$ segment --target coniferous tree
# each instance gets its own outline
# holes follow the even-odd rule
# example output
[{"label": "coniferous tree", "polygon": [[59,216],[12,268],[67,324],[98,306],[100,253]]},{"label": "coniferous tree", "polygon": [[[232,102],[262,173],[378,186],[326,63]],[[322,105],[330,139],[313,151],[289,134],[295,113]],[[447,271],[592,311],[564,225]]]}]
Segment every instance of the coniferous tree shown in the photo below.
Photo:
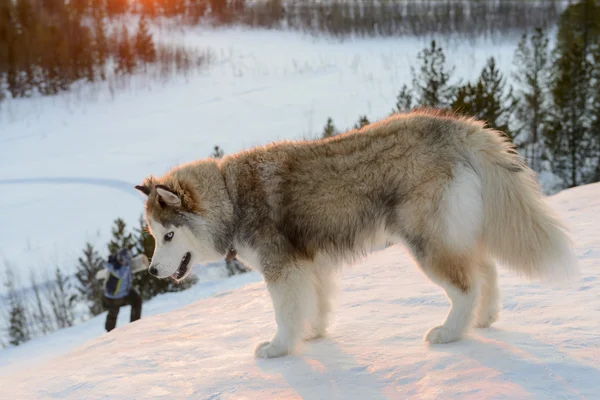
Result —
[{"label": "coniferous tree", "polygon": [[105,64],[109,56],[108,43],[104,18],[104,13],[101,8],[94,13],[93,27],[94,25],[94,40],[92,46],[94,64],[99,69],[98,74],[101,80],[106,79],[105,68]]},{"label": "coniferous tree", "polygon": [[505,90],[506,84],[505,79],[497,68],[495,63],[495,59],[491,57],[482,71],[478,81],[474,84],[469,84],[459,87],[452,105],[452,109],[465,114],[473,116],[486,122],[489,127],[499,130],[512,138],[513,136],[509,123],[517,103],[512,94],[512,88]]},{"label": "coniferous tree", "polygon": [[211,152],[211,157],[219,159],[223,157],[224,155],[224,153],[222,149],[217,145],[216,144],[212,153]]},{"label": "coniferous tree", "polygon": [[134,55],[132,47],[131,39],[126,25],[122,25],[118,39],[117,62],[116,68],[116,72],[130,74],[134,71],[135,67],[135,62]]},{"label": "coniferous tree", "polygon": [[47,309],[47,304],[42,298],[41,293],[40,286],[37,281],[34,271],[32,270],[30,274],[30,283],[34,293],[35,303],[35,310],[33,313],[33,319],[37,327],[38,331],[43,334],[47,334],[55,330],[50,313]]},{"label": "coniferous tree", "polygon": [[337,134],[337,131],[333,123],[333,119],[329,117],[325,126],[322,134],[322,138],[326,138],[331,137]]},{"label": "coniferous tree", "polygon": [[397,97],[396,107],[394,111],[402,113],[412,110],[413,106],[413,95],[411,91],[405,83],[402,87],[400,92]]},{"label": "coniferous tree", "polygon": [[515,64],[517,68],[513,76],[520,88],[517,95],[519,100],[519,104],[516,109],[516,118],[519,124],[519,129],[522,133],[521,144],[524,149],[525,157],[530,167],[539,173],[541,169],[541,162],[544,157],[543,132],[548,127],[549,109],[549,68],[548,39],[543,29],[537,28],[531,36],[523,34],[515,54]]},{"label": "coniferous tree", "polygon": [[91,317],[100,314],[104,309],[102,301],[103,289],[102,281],[95,278],[96,274],[104,268],[104,262],[98,253],[90,243],[86,243],[86,247],[83,251],[83,257],[78,258],[78,265],[76,274],[77,284],[76,288],[79,293],[79,297],[83,299],[87,304]]},{"label": "coniferous tree", "polygon": [[145,0],[141,2],[141,10],[142,15],[152,19],[157,17],[158,15],[158,4],[157,0]]},{"label": "coniferous tree", "polygon": [[136,243],[135,239],[132,234],[127,232],[125,220],[118,218],[114,221],[111,231],[112,233],[112,238],[108,245],[108,250],[110,254],[114,254],[121,249],[128,249],[130,250],[136,247]]},{"label": "coniferous tree", "polygon": [[18,293],[15,286],[15,275],[11,268],[7,266],[5,272],[5,280],[4,284],[6,288],[8,301],[8,327],[9,343],[15,346],[17,346],[31,339],[31,338],[24,301]]},{"label": "coniferous tree", "polygon": [[227,0],[208,0],[210,5],[211,15],[216,21],[222,23],[226,21],[227,15]]},{"label": "coniferous tree", "polygon": [[[594,43],[592,49],[593,58],[592,59],[593,65],[592,86],[594,89],[593,93],[592,116],[592,135],[595,139],[597,147],[596,148],[600,147],[600,43]],[[600,182],[600,159],[600,150],[596,152],[596,170],[592,178],[592,182]]]},{"label": "coniferous tree", "polygon": [[191,0],[188,4],[188,13],[192,23],[197,23],[206,15],[207,9],[207,4],[206,0]]},{"label": "coniferous tree", "polygon": [[354,129],[359,129],[369,124],[370,123],[367,117],[366,116],[362,116],[358,119],[360,120],[354,125]]},{"label": "coniferous tree", "polygon": [[438,46],[435,40],[432,40],[430,46],[422,50],[418,55],[418,59],[421,64],[417,73],[414,68],[410,68],[413,76],[413,87],[416,103],[420,106],[425,107],[446,108],[450,106],[456,90],[455,86],[450,82],[455,69],[454,67],[449,69],[446,65],[446,57],[442,48]]},{"label": "coniferous tree", "polygon": [[68,278],[64,276],[60,268],[58,266],[55,271],[55,279],[48,295],[48,299],[54,316],[55,323],[59,329],[72,326],[75,320],[74,309],[77,296],[74,292]]},{"label": "coniferous tree", "polygon": [[583,0],[566,8],[560,18],[556,44],[553,55],[552,82],[552,112],[549,123],[544,135],[547,143],[553,154],[552,164],[553,172],[562,179],[566,187],[573,187],[592,181],[598,166],[598,139],[594,134],[593,119],[594,79],[594,67],[591,55],[594,47],[600,39],[600,5],[594,0]]},{"label": "coniferous tree", "polygon": [[148,24],[147,20],[143,17],[139,21],[137,31],[135,37],[135,41],[134,45],[137,58],[144,64],[153,63],[156,59],[156,51],[153,40],[152,36],[149,31]]},{"label": "coniferous tree", "polygon": [[127,0],[106,0],[106,11],[108,15],[112,17],[114,16],[121,15],[127,12],[128,4]]}]

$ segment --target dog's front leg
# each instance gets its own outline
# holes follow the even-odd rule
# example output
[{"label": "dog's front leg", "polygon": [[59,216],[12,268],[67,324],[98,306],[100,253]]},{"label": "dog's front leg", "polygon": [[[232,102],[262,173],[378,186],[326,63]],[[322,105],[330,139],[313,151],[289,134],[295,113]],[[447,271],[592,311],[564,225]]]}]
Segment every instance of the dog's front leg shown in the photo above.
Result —
[{"label": "dog's front leg", "polygon": [[317,298],[313,275],[308,268],[303,268],[299,266],[285,268],[277,274],[264,274],[272,301],[277,325],[277,332],[271,341],[262,343],[256,348],[255,355],[262,358],[273,358],[283,356],[297,350],[301,343],[306,331],[308,323],[317,311]]}]

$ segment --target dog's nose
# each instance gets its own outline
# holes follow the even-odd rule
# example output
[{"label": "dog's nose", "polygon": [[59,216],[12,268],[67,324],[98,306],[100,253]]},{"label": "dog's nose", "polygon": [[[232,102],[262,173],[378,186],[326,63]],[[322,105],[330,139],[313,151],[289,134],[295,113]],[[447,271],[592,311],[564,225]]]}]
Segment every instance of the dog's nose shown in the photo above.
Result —
[{"label": "dog's nose", "polygon": [[154,267],[150,267],[149,269],[149,273],[154,276],[157,276],[158,274],[158,270]]}]

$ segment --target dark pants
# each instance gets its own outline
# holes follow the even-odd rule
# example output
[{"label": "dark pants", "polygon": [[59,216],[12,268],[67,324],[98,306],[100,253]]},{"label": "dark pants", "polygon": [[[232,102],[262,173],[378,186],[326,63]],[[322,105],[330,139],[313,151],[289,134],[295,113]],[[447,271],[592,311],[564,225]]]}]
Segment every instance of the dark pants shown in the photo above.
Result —
[{"label": "dark pants", "polygon": [[128,295],[120,299],[111,299],[104,296],[104,304],[108,311],[105,326],[106,331],[109,332],[115,328],[120,308],[127,305],[131,306],[130,322],[133,322],[141,318],[142,304],[142,299],[139,293],[135,289],[131,289]]}]

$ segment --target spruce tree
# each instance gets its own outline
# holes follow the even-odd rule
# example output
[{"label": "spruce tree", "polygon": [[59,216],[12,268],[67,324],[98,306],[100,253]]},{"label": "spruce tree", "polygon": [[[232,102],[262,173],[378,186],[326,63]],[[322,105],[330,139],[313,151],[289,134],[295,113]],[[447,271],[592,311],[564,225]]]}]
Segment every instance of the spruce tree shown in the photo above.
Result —
[{"label": "spruce tree", "polygon": [[9,343],[15,346],[17,346],[31,339],[31,338],[24,301],[19,295],[15,287],[15,276],[13,271],[7,265],[5,272],[5,280],[4,284],[6,288],[8,301],[8,327]]},{"label": "spruce tree", "polygon": [[79,293],[79,297],[86,302],[91,316],[99,315],[104,309],[102,302],[103,288],[103,283],[95,277],[98,272],[104,269],[104,262],[92,244],[86,242],[86,247],[83,251],[83,257],[78,257],[78,265],[76,274],[77,284],[76,288]]},{"label": "spruce tree", "polygon": [[54,317],[56,324],[59,329],[72,326],[75,320],[74,311],[75,304],[77,297],[76,293],[72,290],[72,286],[67,276],[64,276],[59,266],[55,271],[55,278],[51,290],[48,294],[48,298]]},{"label": "spruce tree", "polygon": [[513,136],[510,125],[511,117],[516,107],[517,103],[512,93],[512,87],[506,88],[506,84],[505,79],[496,66],[495,59],[490,57],[478,80],[475,84],[468,84],[458,88],[455,99],[452,104],[452,109],[458,112],[472,116],[485,121],[489,127],[499,130],[512,138]]},{"label": "spruce tree", "polygon": [[325,126],[322,134],[322,138],[326,138],[331,137],[337,134],[337,131],[333,123],[333,121],[331,117],[329,117]]},{"label": "spruce tree", "polygon": [[[593,64],[592,68],[593,72],[592,78],[593,80],[593,88],[595,88],[593,92],[592,114],[592,136],[596,139],[597,150],[600,146],[600,43],[594,43],[592,50],[592,60]],[[596,153],[596,161],[594,161],[596,165],[596,170],[592,178],[591,182],[600,182],[600,148]]]},{"label": "spruce tree", "polygon": [[101,80],[106,80],[105,68],[106,62],[109,56],[108,43],[103,10],[98,8],[94,14],[93,27],[94,25],[94,40],[92,46],[93,57],[95,66],[98,70],[98,74]]},{"label": "spruce tree", "polygon": [[124,74],[132,74],[135,68],[135,63],[131,40],[128,30],[125,24],[121,25],[120,35],[118,36],[117,55],[117,59],[116,72]]},{"label": "spruce tree", "polygon": [[220,159],[221,158],[224,156],[224,153],[222,149],[217,145],[216,146],[215,144],[214,149],[210,156],[214,158]]},{"label": "spruce tree", "polygon": [[363,115],[363,116],[360,117],[358,122],[354,125],[354,129],[360,129],[370,123],[367,117]]},{"label": "spruce tree", "polygon": [[411,91],[405,83],[402,87],[400,92],[397,97],[396,107],[394,111],[402,113],[407,112],[412,110],[413,106],[413,95]]},{"label": "spruce tree", "polygon": [[548,127],[544,132],[545,139],[553,155],[552,164],[553,172],[562,179],[565,187],[574,187],[592,181],[598,168],[598,138],[594,134],[593,102],[595,87],[592,51],[600,39],[600,6],[595,0],[583,0],[566,8],[560,17],[556,45],[553,54],[552,83],[551,87],[552,99],[552,113]]},{"label": "spruce tree", "polygon": [[416,97],[415,99],[417,104],[423,107],[446,108],[450,106],[456,90],[455,86],[451,82],[455,67],[448,68],[446,65],[446,57],[442,48],[438,46],[435,40],[432,40],[430,46],[422,50],[418,55],[418,59],[421,64],[417,73],[411,66],[411,72],[413,76],[413,88]]},{"label": "spruce tree", "polygon": [[143,17],[141,17],[138,24],[137,31],[135,36],[134,45],[136,54],[138,59],[144,64],[153,63],[156,59],[156,51],[152,36],[149,31],[148,24],[147,20]]},{"label": "spruce tree", "polygon": [[127,232],[127,227],[125,222],[122,218],[118,218],[113,222],[113,226],[111,230],[112,234],[112,238],[108,245],[108,250],[110,254],[114,254],[121,249],[127,249],[132,250],[136,245],[136,241],[132,234]]},{"label": "spruce tree", "polygon": [[126,0],[106,0],[106,11],[108,15],[112,17],[126,13],[128,6],[128,1]]},{"label": "spruce tree", "polygon": [[54,331],[55,330],[50,313],[47,309],[47,302],[43,301],[40,289],[40,285],[38,284],[36,276],[33,269],[30,274],[30,283],[34,293],[35,301],[35,310],[33,313],[33,318],[34,322],[37,326],[37,330],[43,334],[46,334]]},{"label": "spruce tree", "polygon": [[518,129],[522,132],[520,140],[525,153],[525,157],[530,167],[537,172],[541,172],[541,160],[545,158],[542,132],[547,129],[550,110],[549,81],[549,68],[548,39],[543,29],[537,28],[531,36],[523,34],[515,54],[514,62],[516,70],[513,76],[519,87],[517,94],[519,102],[515,115],[519,125]]}]

